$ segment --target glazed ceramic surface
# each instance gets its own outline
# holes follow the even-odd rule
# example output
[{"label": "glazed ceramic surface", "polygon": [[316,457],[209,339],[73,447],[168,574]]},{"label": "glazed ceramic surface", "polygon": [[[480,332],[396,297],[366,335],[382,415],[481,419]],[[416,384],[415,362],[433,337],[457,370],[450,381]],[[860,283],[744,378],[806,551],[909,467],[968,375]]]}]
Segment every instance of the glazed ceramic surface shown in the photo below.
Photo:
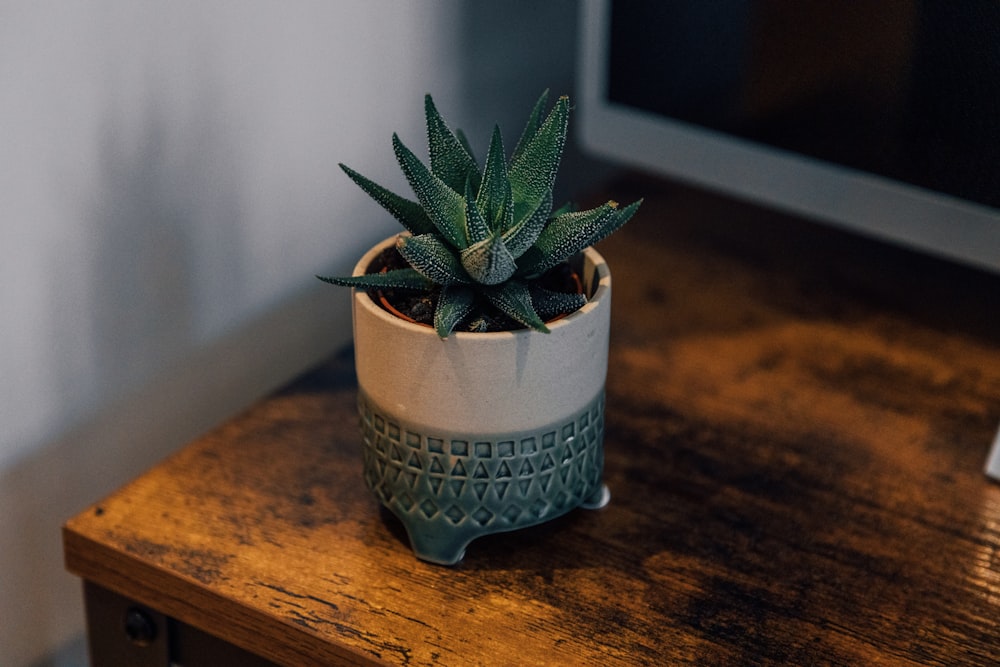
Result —
[{"label": "glazed ceramic surface", "polygon": [[[602,481],[604,388],[610,319],[610,274],[601,256],[591,248],[574,259],[590,301],[581,309],[549,325],[550,334],[528,330],[488,333],[455,332],[442,341],[430,327],[406,322],[383,310],[362,290],[352,296],[365,480],[380,501],[402,520],[418,558],[448,564],[460,561],[469,542],[478,536],[538,524],[581,506],[600,506],[608,500]],[[396,237],[375,246],[356,266],[355,275],[364,272],[376,255]]]}]

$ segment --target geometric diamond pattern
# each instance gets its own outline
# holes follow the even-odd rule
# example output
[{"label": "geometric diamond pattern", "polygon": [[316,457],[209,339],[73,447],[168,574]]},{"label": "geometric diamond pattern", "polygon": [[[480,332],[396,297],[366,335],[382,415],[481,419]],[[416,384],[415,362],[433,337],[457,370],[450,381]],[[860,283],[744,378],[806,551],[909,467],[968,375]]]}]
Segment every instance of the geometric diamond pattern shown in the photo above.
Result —
[{"label": "geometric diamond pattern", "polygon": [[361,426],[364,479],[381,503],[402,519],[418,556],[441,562],[455,562],[471,539],[489,533],[525,527],[559,516],[599,494],[602,488],[603,458],[604,391],[577,414],[536,432],[489,434],[422,433],[379,409],[359,389],[358,404]]}]

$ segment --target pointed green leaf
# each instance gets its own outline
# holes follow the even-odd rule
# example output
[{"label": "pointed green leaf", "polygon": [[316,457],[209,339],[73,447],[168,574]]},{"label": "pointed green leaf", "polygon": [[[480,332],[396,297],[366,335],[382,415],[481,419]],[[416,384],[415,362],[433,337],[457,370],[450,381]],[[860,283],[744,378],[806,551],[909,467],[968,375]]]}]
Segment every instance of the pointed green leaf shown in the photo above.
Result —
[{"label": "pointed green leaf", "polygon": [[552,218],[547,227],[542,231],[534,245],[518,259],[519,268],[517,274],[523,276],[537,275],[567,259],[587,246],[590,240],[604,225],[607,220],[614,215],[618,204],[614,202],[609,202],[601,206],[587,211],[568,213]]},{"label": "pointed green leaf", "polygon": [[489,238],[491,232],[488,224],[477,206],[473,192],[471,181],[467,181],[465,190],[466,212],[466,223],[469,240],[470,245],[477,243]]},{"label": "pointed green leaf", "polygon": [[461,262],[452,249],[434,233],[415,236],[400,236],[397,241],[396,248],[406,261],[415,269],[435,283],[445,285],[456,283],[468,283],[469,279],[464,270]]},{"label": "pointed green leaf", "polygon": [[491,303],[502,312],[523,325],[542,332],[549,333],[548,329],[533,307],[529,291],[526,285],[519,281],[509,281],[496,287],[486,288],[482,292]]},{"label": "pointed green leaf", "polygon": [[549,91],[547,88],[540,96],[536,102],[512,154],[512,162],[518,158],[537,131],[541,121],[543,111],[547,103]]},{"label": "pointed green leaf", "polygon": [[446,338],[453,330],[458,323],[472,311],[476,293],[470,288],[458,286],[445,286],[439,294],[434,316],[434,326],[439,338]]},{"label": "pointed green leaf", "polygon": [[423,208],[417,203],[397,195],[367,178],[343,164],[340,164],[341,169],[374,200],[386,210],[410,232],[416,234],[427,233],[435,228]]},{"label": "pointed green leaf", "polygon": [[561,206],[550,214],[554,217],[566,213],[575,212],[577,209],[576,205],[572,202],[566,202]]},{"label": "pointed green leaf", "polygon": [[471,154],[458,136],[449,129],[436,108],[431,95],[425,95],[425,111],[431,171],[446,184],[456,192],[461,193],[467,180],[472,177],[475,185],[478,189],[479,169]]},{"label": "pointed green leaf", "polygon": [[479,210],[487,222],[492,231],[506,231],[513,223],[513,207],[511,186],[508,176],[504,147],[500,130],[498,126],[494,128],[489,147],[484,174],[476,202]]},{"label": "pointed green leaf", "polygon": [[388,271],[380,273],[371,273],[358,276],[342,277],[334,277],[316,276],[321,280],[328,283],[341,286],[354,287],[364,289],[430,289],[434,284],[424,276],[415,270],[406,268]]},{"label": "pointed green leaf", "polygon": [[397,159],[406,177],[431,221],[444,238],[456,248],[462,249],[468,246],[465,216],[465,200],[463,196],[451,188],[429,170],[401,141],[394,132],[393,143]]},{"label": "pointed green leaf", "polygon": [[587,303],[587,298],[583,294],[558,292],[538,287],[532,287],[530,291],[533,306],[540,317],[547,320],[560,315],[574,312]]},{"label": "pointed green leaf", "polygon": [[517,268],[516,260],[507,249],[501,235],[497,234],[487,239],[473,245],[461,252],[461,263],[470,277],[477,282],[487,285],[496,285],[510,278]]},{"label": "pointed green leaf", "polygon": [[642,203],[642,198],[625,207],[617,209],[612,216],[609,217],[602,226],[589,241],[587,245],[593,245],[607,237],[622,227],[625,223],[629,221]]},{"label": "pointed green leaf", "polygon": [[[474,163],[476,162],[475,155],[471,146],[465,134],[460,128],[456,128],[454,132],[456,137],[468,154],[472,159]],[[476,171],[478,172],[478,165],[477,163]]]},{"label": "pointed green leaf", "polygon": [[543,201],[533,213],[526,217],[504,233],[504,242],[513,257],[518,258],[534,244],[548,221],[552,202],[551,193],[549,193]]},{"label": "pointed green leaf", "polygon": [[514,203],[514,221],[519,221],[534,211],[547,195],[551,194],[566,138],[569,111],[568,98],[562,97],[558,101],[544,122],[523,150],[512,163],[509,171]]}]

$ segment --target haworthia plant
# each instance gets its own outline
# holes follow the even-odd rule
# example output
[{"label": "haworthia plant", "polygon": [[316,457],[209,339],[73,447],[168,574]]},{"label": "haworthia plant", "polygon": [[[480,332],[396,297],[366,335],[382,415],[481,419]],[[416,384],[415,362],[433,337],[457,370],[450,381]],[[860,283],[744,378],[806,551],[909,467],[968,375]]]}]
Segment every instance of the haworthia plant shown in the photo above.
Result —
[{"label": "haworthia plant", "polygon": [[353,181],[402,224],[406,231],[397,238],[396,249],[411,267],[352,277],[318,277],[328,283],[365,289],[413,289],[436,293],[434,327],[442,339],[461,326],[474,331],[490,307],[524,326],[548,333],[545,320],[577,309],[586,303],[586,295],[554,292],[539,285],[544,273],[617,230],[634,215],[642,200],[623,207],[612,201],[587,211],[573,211],[566,207],[553,211],[553,187],[566,139],[570,106],[567,97],[560,97],[546,115],[547,91],[537,100],[512,155],[508,159],[499,127],[493,130],[484,165],[481,170],[461,132],[447,127],[429,94],[424,98],[429,151],[429,166],[422,162],[395,134],[392,141],[396,158],[416,197],[416,201],[397,195],[341,163],[340,167]]}]

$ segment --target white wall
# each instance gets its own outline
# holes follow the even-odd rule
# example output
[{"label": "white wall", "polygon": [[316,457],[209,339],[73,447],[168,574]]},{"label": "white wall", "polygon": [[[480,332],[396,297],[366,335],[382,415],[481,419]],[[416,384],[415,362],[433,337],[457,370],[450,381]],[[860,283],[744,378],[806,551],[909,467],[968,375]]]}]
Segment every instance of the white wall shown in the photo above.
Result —
[{"label": "white wall", "polygon": [[422,94],[432,92],[446,118],[458,120],[483,149],[493,122],[500,121],[512,145],[534,97],[546,86],[565,93],[572,82],[575,1],[481,4],[449,2],[113,1],[61,2],[0,0],[0,475],[0,666],[80,664],[83,617],[78,580],[63,571],[59,524],[208,427],[349,341],[347,292],[321,284],[312,274],[347,271],[364,248],[397,228],[338,171],[336,162],[344,161],[386,185],[407,191],[393,161],[389,136],[396,130],[416,149],[423,145]]}]

